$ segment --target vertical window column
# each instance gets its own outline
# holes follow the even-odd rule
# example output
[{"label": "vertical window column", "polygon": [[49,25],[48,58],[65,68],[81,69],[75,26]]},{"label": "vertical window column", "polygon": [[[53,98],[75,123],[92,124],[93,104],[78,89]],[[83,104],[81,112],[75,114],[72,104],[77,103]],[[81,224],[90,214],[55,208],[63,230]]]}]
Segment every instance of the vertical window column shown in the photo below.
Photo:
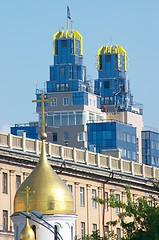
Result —
[{"label": "vertical window column", "polygon": [[85,206],[85,191],[84,187],[80,187],[80,206]]},{"label": "vertical window column", "polygon": [[104,193],[105,207],[105,211],[108,211],[108,192],[106,192]]},{"label": "vertical window column", "polygon": [[85,222],[81,222],[81,240],[84,240],[85,238]]},{"label": "vertical window column", "polygon": [[87,226],[86,226],[88,234],[92,229],[91,228],[90,221],[91,223],[90,219],[90,215],[92,214],[90,214],[92,210],[91,207],[90,200],[92,199],[91,186],[92,185],[88,184],[86,186],[86,205],[87,203],[86,207],[87,217],[86,215],[87,222]]},{"label": "vertical window column", "polygon": [[7,210],[3,210],[3,231],[8,231],[8,211]]},{"label": "vertical window column", "polygon": [[121,230],[122,229],[118,228],[116,229],[117,239],[117,240],[121,240]]},{"label": "vertical window column", "polygon": [[2,192],[6,194],[8,193],[8,174],[3,172],[2,175]]},{"label": "vertical window column", "polygon": [[[79,185],[80,183],[79,182],[75,182],[74,185],[74,196],[75,208],[75,212],[77,212],[79,208],[80,203],[79,194]],[[77,232],[77,224],[75,224],[75,232]]]},{"label": "vertical window column", "polygon": [[93,199],[96,198],[96,190],[94,189],[92,189],[92,208],[96,208],[97,206],[97,204],[95,200]]},{"label": "vertical window column", "polygon": [[16,189],[17,191],[20,186],[21,184],[21,176],[20,175],[16,175]]},{"label": "vertical window column", "polygon": [[[10,197],[10,201],[11,203],[14,202],[14,198],[15,190],[17,190],[16,185],[15,170],[9,170],[8,179],[8,193]],[[8,230],[11,231],[12,231],[13,227],[13,223],[14,222],[10,221],[9,222]],[[10,206],[9,213],[10,216],[10,213],[14,212],[12,203]]]},{"label": "vertical window column", "polygon": [[[101,216],[103,216],[103,206],[101,204],[97,204],[97,207],[98,219],[102,219]],[[98,196],[97,194],[98,198],[103,199],[103,188],[102,187],[98,187]],[[103,231],[103,227],[102,220],[100,220],[102,221],[98,220],[98,229],[102,229]]]},{"label": "vertical window column", "polygon": [[[120,200],[120,194],[115,194],[116,201],[119,202]],[[116,213],[119,213],[120,212],[120,208],[118,207],[116,207]]]}]

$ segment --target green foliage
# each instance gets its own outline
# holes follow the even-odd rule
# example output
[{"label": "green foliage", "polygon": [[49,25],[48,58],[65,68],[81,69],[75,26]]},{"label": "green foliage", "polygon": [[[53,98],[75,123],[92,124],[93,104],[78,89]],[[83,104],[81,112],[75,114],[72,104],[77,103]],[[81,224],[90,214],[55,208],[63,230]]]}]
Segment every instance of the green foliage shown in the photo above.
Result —
[{"label": "green foliage", "polygon": [[[115,196],[112,194],[109,199],[108,203],[110,207],[114,208],[119,207],[121,211],[118,214],[118,219],[114,221],[109,222],[105,223],[110,226],[115,226],[120,224],[121,227],[123,231],[124,235],[122,239],[125,240],[159,240],[159,210],[156,206],[152,207],[149,206],[147,201],[146,200],[142,198],[138,198],[135,202],[133,201],[131,195],[132,195],[129,187],[125,187],[126,192],[126,196],[127,202],[125,203],[116,200]],[[114,237],[114,232],[113,232],[109,234],[113,236],[109,238],[111,239],[117,239],[117,237]],[[99,203],[104,204],[103,200],[100,200],[96,199]]]},{"label": "green foliage", "polygon": [[101,237],[100,237],[98,229],[97,231],[93,231],[91,235],[87,235],[85,238],[85,240],[109,240],[107,238]]}]

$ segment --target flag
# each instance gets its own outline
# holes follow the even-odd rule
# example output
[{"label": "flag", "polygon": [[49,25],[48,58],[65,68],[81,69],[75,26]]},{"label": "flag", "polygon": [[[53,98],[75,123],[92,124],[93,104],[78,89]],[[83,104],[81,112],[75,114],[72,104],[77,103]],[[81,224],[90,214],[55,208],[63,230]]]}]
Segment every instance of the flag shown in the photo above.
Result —
[{"label": "flag", "polygon": [[71,19],[70,10],[68,6],[67,7],[67,18],[70,19]]}]

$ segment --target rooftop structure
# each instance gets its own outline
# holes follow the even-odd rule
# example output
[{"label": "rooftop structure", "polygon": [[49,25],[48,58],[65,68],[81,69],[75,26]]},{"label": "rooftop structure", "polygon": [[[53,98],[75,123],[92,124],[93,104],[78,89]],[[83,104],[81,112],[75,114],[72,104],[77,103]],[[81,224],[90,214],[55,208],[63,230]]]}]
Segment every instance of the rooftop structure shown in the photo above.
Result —
[{"label": "rooftop structure", "polygon": [[98,78],[95,82],[95,93],[101,96],[101,104],[106,107],[106,111],[110,112],[117,111],[129,111],[137,113],[143,115],[142,109],[143,110],[142,104],[138,105],[134,103],[132,94],[130,88],[130,82],[126,73],[127,69],[127,56],[126,52],[122,46],[117,45],[102,46],[98,49],[97,56],[97,62]]},{"label": "rooftop structure", "polygon": [[[127,54],[125,50],[122,46],[118,45],[103,46],[98,49],[97,54],[97,61],[98,79],[95,80],[94,83],[87,79],[86,67],[83,63],[83,39],[81,34],[77,30],[71,29],[69,32],[68,23],[66,30],[57,31],[53,36],[53,49],[54,63],[50,67],[50,74],[49,79],[46,83],[46,89],[36,89],[36,97],[39,101],[42,92],[50,102],[45,104],[45,114],[47,141],[57,144],[84,149],[95,150],[99,149],[97,145],[102,145],[102,151],[114,148],[113,144],[109,148],[104,139],[100,139],[102,143],[95,144],[95,148],[93,148],[89,138],[90,135],[87,123],[96,122],[96,124],[103,122],[103,124],[111,121],[115,122],[119,122],[124,125],[130,125],[136,133],[135,146],[136,144],[136,153],[126,154],[124,158],[142,163],[142,143],[141,134],[143,126],[143,109],[142,104],[137,104],[134,102],[130,87],[130,82],[127,75]],[[40,126],[41,116],[40,111],[41,103],[38,102],[36,110],[39,115],[39,127],[36,128],[37,134],[40,134]],[[125,150],[129,152],[130,148]],[[115,136],[119,135],[118,131]],[[97,143],[97,139],[93,140]],[[135,152],[135,148],[133,148],[133,152]],[[113,140],[117,141],[117,138]]]}]

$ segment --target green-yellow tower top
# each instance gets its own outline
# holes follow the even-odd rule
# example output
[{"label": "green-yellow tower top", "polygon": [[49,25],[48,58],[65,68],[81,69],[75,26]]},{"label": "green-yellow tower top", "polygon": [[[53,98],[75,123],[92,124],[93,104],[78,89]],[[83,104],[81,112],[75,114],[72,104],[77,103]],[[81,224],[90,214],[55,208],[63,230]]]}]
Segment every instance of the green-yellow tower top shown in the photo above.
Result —
[{"label": "green-yellow tower top", "polygon": [[71,30],[71,32],[68,31],[68,28],[66,31],[62,30],[63,31],[58,31],[54,34],[53,35],[52,40],[53,38],[53,52],[54,56],[56,54],[55,47],[55,41],[59,39],[65,39],[72,38],[74,42],[74,54],[76,54],[76,49],[77,47],[76,40],[79,40],[80,42],[80,55],[83,55],[83,39],[81,34],[76,30]]},{"label": "green-yellow tower top", "polygon": [[100,55],[107,54],[116,54],[118,55],[118,59],[120,63],[120,55],[123,55],[124,57],[124,69],[126,72],[127,68],[127,56],[126,52],[122,46],[118,45],[109,45],[111,46],[105,45],[107,46],[102,46],[98,49],[97,54],[97,68],[99,71],[100,67]]}]

